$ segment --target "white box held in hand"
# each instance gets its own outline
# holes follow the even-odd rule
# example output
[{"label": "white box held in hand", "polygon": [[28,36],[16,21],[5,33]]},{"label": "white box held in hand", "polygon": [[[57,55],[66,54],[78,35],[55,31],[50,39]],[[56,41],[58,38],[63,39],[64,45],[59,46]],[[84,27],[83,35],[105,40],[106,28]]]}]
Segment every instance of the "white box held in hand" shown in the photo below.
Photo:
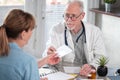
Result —
[{"label": "white box held in hand", "polygon": [[72,52],[72,49],[65,45],[64,45],[60,47],[59,47],[56,52],[60,58],[61,57],[62,57]]}]

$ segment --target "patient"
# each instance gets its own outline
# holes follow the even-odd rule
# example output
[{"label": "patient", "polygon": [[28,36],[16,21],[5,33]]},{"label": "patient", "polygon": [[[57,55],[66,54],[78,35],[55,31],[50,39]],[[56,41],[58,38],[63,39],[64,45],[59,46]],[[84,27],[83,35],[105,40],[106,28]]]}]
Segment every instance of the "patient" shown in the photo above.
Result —
[{"label": "patient", "polygon": [[[24,45],[26,45],[31,36],[35,25],[35,21],[34,17],[30,14],[19,9],[15,9],[11,11],[6,18],[2,26],[0,26],[0,80],[40,80],[38,69],[38,66],[36,61],[34,57],[31,56],[25,52],[21,49]],[[59,58],[55,56],[57,55],[56,54],[52,54],[52,55],[47,56],[44,58],[39,62],[39,66],[41,66],[45,64],[55,64],[59,62]],[[45,79],[41,79],[43,80],[47,80],[46,77]]]}]

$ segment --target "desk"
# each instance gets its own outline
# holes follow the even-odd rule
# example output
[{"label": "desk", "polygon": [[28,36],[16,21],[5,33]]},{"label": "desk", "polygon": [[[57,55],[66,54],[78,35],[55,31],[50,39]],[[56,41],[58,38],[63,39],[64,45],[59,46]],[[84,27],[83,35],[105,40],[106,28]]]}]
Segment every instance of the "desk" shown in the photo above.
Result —
[{"label": "desk", "polygon": [[[116,76],[115,78],[114,74],[118,68],[110,68],[109,66],[108,71],[108,73],[106,77],[101,77],[97,76],[97,79],[110,80],[112,79],[108,78],[108,76],[114,76],[112,77],[113,79],[111,80],[120,80],[120,76]],[[81,78],[81,77],[80,76],[80,78]],[[79,80],[79,79],[78,78],[78,80]]]},{"label": "desk", "polygon": [[[48,77],[48,80],[56,80],[57,77],[57,80],[62,80],[63,78],[65,78],[64,80],[81,80],[84,79],[84,80],[91,80],[91,79],[86,79],[85,77],[82,77],[82,76],[77,76],[76,78],[74,78],[75,76],[74,77],[70,76],[71,74],[68,75],[68,74],[62,73],[60,72],[60,75],[59,72],[54,72],[52,71],[52,77],[51,77],[51,70],[49,69],[48,68],[46,69],[45,67],[44,71],[45,73],[42,74],[42,72],[44,70],[40,71],[41,74],[42,74],[42,76],[40,75],[40,77]],[[108,77],[97,77],[97,79],[96,80],[98,79],[98,80],[111,80]],[[47,76],[46,74],[48,74]],[[66,79],[66,77],[68,78]],[[42,68],[41,68],[42,69]],[[45,69],[46,69],[46,70]],[[48,69],[48,70],[47,69]],[[50,73],[49,73],[50,72]],[[48,76],[49,76],[49,77]],[[61,78],[61,79],[60,79]]]},{"label": "desk", "polygon": [[[71,80],[82,80],[80,79],[86,80],[90,80],[92,79],[88,79],[79,77],[75,79],[68,79]],[[100,80],[111,80],[107,77],[102,77],[100,78],[95,79],[98,80],[96,79]]]},{"label": "desk", "polygon": [[[72,66],[72,67],[76,66],[80,66],[81,65],[77,64],[74,65],[70,63],[66,62],[67,63],[60,63],[60,64],[55,66],[55,68],[60,71],[65,72],[64,68],[62,67],[67,66]],[[106,80],[111,80],[107,77],[101,77],[97,76],[97,79]],[[110,72],[107,74],[111,75],[114,75],[115,69],[113,71],[112,68],[108,69],[111,70],[107,72]],[[86,78],[79,76],[78,77],[78,79],[75,80],[81,80],[79,78],[81,78],[88,80]],[[74,79],[69,79],[72,80]],[[56,67],[57,67],[58,68],[56,68]],[[112,72],[111,73],[111,71],[112,71]]]}]

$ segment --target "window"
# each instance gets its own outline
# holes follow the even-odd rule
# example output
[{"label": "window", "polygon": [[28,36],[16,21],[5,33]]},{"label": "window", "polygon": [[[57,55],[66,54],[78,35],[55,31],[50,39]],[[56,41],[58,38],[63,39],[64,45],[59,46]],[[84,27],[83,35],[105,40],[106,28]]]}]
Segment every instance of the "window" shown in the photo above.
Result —
[{"label": "window", "polygon": [[16,9],[14,8],[20,9],[24,9],[24,6],[25,0],[0,0],[0,25],[2,25],[5,17],[9,10],[10,11],[12,9]]},{"label": "window", "polygon": [[4,6],[9,5],[13,5],[11,6],[16,5],[24,5],[25,0],[0,0],[0,6],[2,6],[6,5]]},{"label": "window", "polygon": [[56,24],[62,21],[63,21],[63,17],[62,16],[64,12],[65,6],[69,0],[46,0],[46,19],[45,23],[46,29],[45,28],[46,32],[46,41],[48,39],[48,35],[49,31],[51,28],[52,27]]}]

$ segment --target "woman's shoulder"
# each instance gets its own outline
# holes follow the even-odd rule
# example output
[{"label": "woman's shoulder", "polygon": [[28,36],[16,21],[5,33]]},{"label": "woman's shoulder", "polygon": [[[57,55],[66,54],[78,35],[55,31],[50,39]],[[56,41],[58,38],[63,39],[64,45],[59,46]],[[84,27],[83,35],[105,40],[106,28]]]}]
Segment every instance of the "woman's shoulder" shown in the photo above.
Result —
[{"label": "woman's shoulder", "polygon": [[35,57],[24,51],[21,51],[19,55],[19,56],[18,60],[19,59],[22,61],[27,63],[31,61],[35,61]]},{"label": "woman's shoulder", "polygon": [[10,57],[13,61],[14,59],[13,63],[15,63],[19,65],[25,65],[31,62],[35,62],[36,61],[35,58],[36,57],[34,57],[28,53],[24,51],[22,50],[24,49],[17,48],[13,48],[15,49],[11,49],[10,54],[9,58]]}]

